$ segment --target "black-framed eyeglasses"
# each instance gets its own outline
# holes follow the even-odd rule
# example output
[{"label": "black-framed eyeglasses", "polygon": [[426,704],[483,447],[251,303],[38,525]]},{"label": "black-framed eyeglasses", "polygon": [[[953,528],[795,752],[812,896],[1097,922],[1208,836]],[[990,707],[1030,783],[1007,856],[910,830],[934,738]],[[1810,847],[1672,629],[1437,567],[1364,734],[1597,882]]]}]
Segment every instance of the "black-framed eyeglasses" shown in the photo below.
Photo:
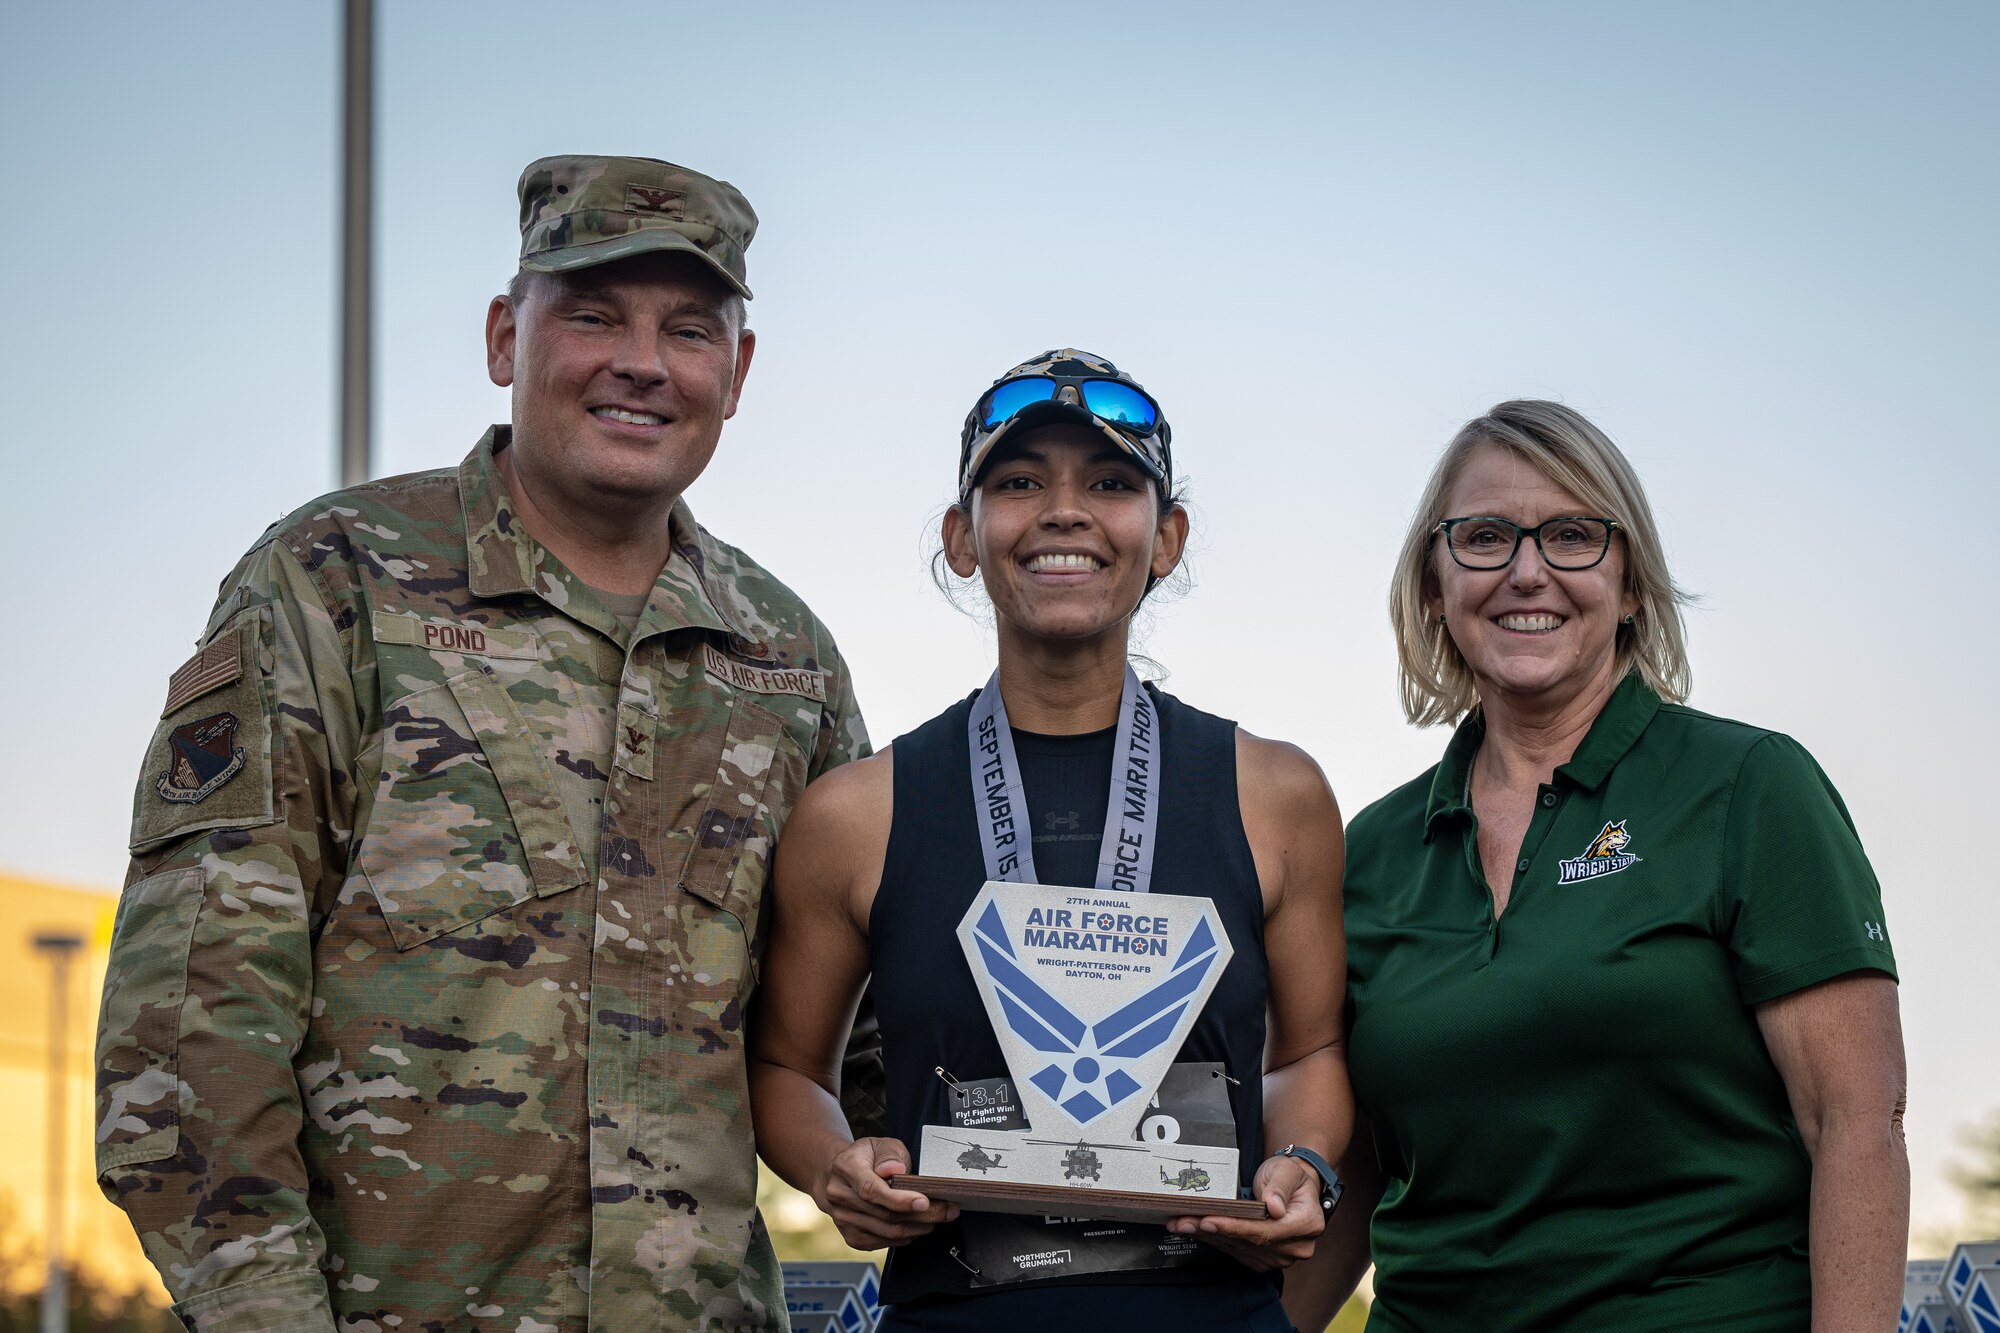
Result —
[{"label": "black-framed eyeglasses", "polygon": [[1566,571],[1588,570],[1600,563],[1606,556],[1612,532],[1620,526],[1614,519],[1584,516],[1558,516],[1528,529],[1496,516],[1470,516],[1445,519],[1433,531],[1441,536],[1455,563],[1467,569],[1494,570],[1509,566],[1518,552],[1523,536],[1533,540],[1549,568]]}]

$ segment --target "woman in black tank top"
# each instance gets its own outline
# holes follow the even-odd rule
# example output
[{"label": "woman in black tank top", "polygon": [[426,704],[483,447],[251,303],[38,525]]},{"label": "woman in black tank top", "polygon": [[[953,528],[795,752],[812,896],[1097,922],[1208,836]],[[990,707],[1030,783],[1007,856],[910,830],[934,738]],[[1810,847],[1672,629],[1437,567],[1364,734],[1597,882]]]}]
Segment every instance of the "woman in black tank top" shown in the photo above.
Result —
[{"label": "woman in black tank top", "polygon": [[[981,576],[995,613],[1000,662],[993,683],[873,757],[831,772],[804,793],[774,854],[770,941],[751,1029],[750,1089],[761,1157],[812,1197],[856,1248],[890,1247],[882,1330],[1289,1330],[1276,1274],[1309,1253],[1326,1220],[1322,1165],[1345,1149],[1353,1114],[1342,1049],[1343,943],[1339,914],[1340,818],[1322,775],[1300,750],[1252,736],[1128,676],[1129,623],[1142,597],[1180,562],[1188,516],[1172,496],[1168,425],[1137,384],[1103,359],[1066,349],[1015,367],[975,403],[961,440],[960,500],[944,517],[945,560],[959,577]],[[1157,1227],[975,1213],[897,1186],[925,1126],[967,1125],[967,1099],[1009,1073],[955,932],[986,879],[1031,877],[1046,885],[1109,885],[1131,814],[1111,805],[1111,773],[1136,726],[1148,730],[1157,821],[1143,835],[1154,892],[1209,899],[1234,951],[1161,1084],[1161,1108],[1177,1096],[1185,1142],[1236,1148],[1242,1195],[1266,1203],[1263,1220],[1186,1216]],[[854,1139],[838,1105],[838,1068],[854,1007],[871,976],[885,1065],[889,1136]],[[1022,808],[1003,828],[975,798],[972,729],[1005,731]],[[1006,873],[1005,845],[1016,836],[1026,845],[1019,873]]]}]

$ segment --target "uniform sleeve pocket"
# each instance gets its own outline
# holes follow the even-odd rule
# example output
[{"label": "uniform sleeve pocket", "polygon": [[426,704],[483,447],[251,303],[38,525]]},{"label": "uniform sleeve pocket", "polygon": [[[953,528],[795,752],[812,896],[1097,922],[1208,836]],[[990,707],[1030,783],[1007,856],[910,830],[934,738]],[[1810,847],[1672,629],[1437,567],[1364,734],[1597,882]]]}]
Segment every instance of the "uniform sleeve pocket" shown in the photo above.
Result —
[{"label": "uniform sleeve pocket", "polygon": [[219,828],[246,828],[274,822],[271,743],[262,629],[270,613],[261,607],[242,612],[173,674],[158,727],[148,747],[136,794],[128,846],[136,857],[190,833]]},{"label": "uniform sleeve pocket", "polygon": [[371,816],[356,853],[398,948],[406,950],[528,899],[564,891],[584,883],[584,868],[546,763],[499,680],[483,666],[402,698],[385,711],[380,775]]},{"label": "uniform sleeve pocket", "polygon": [[760,705],[739,696],[734,704],[721,753],[705,800],[701,802],[681,887],[736,918],[756,957],[762,901],[771,853],[780,825],[804,786],[806,758],[780,718]]},{"label": "uniform sleeve pocket", "polygon": [[96,1056],[97,1086],[96,1165],[101,1177],[125,1165],[171,1159],[179,1148],[179,1075],[177,1057],[181,1007],[186,996],[188,955],[203,893],[202,873],[198,867],[185,867],[134,882],[121,896],[104,986]]}]

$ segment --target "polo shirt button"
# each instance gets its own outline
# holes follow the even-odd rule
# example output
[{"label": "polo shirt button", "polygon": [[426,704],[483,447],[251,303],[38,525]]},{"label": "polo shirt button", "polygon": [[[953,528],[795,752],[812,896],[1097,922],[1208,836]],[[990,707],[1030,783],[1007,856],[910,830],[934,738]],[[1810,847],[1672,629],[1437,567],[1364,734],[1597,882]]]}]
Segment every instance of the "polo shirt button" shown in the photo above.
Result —
[{"label": "polo shirt button", "polygon": [[1553,807],[1557,802],[1556,794],[1552,793],[1544,793],[1541,800],[1541,804],[1545,807]]},{"label": "polo shirt button", "polygon": [[1517,870],[1521,872],[1526,872],[1530,867],[1530,861],[1527,859],[1523,859],[1518,862]]}]

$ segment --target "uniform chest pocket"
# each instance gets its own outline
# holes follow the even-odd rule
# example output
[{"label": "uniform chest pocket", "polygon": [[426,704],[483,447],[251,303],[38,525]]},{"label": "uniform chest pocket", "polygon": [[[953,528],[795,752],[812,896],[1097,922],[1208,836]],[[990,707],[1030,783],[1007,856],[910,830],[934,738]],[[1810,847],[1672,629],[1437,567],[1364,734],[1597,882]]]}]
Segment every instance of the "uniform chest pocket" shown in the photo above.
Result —
[{"label": "uniform chest pocket", "polygon": [[807,760],[786,723],[771,711],[741,696],[735,700],[716,767],[700,776],[692,841],[681,877],[682,889],[734,918],[747,945],[753,969],[761,952],[761,906],[775,840],[804,786]]},{"label": "uniform chest pocket", "polygon": [[372,811],[356,853],[397,947],[406,950],[532,897],[546,897],[584,884],[585,870],[545,757],[495,673],[483,664],[398,700],[385,709],[380,768]]}]

